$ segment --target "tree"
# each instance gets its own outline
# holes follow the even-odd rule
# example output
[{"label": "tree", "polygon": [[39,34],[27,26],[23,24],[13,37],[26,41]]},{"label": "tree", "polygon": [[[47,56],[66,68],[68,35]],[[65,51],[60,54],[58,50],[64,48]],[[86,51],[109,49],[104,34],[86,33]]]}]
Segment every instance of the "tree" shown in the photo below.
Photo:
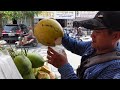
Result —
[{"label": "tree", "polygon": [[[23,18],[27,17],[31,19],[31,21],[32,25],[30,26],[34,27],[34,15],[37,15],[41,12],[35,11],[0,11],[1,14],[2,12],[1,16],[2,15],[0,18],[0,26],[2,26],[2,19],[7,19],[8,21],[12,20],[13,23],[17,24],[17,20]],[[1,30],[0,29],[0,31],[1,31]]]},{"label": "tree", "polygon": [[22,11],[23,15],[29,17],[31,20],[32,25],[30,26],[34,27],[34,16],[39,14],[41,12],[37,11]]},{"label": "tree", "polygon": [[16,19],[16,24],[17,22],[17,20],[21,18],[23,18],[23,13],[22,15],[21,11],[3,11],[3,15],[2,19],[5,19],[9,20],[7,21],[12,20],[13,23]]},{"label": "tree", "polygon": [[12,20],[13,23],[17,23],[17,20],[23,18],[27,17],[31,19],[32,25],[30,26],[34,26],[34,15],[38,15],[38,11],[1,11],[3,15],[2,17],[3,19]]}]

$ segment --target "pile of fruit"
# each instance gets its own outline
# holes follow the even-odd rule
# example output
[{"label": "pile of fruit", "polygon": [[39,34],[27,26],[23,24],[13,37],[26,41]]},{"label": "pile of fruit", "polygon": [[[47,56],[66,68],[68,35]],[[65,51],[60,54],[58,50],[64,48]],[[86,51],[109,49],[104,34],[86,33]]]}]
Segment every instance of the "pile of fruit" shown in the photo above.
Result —
[{"label": "pile of fruit", "polygon": [[36,78],[37,79],[56,79],[56,77],[54,73],[52,72],[51,72],[50,68],[46,65],[43,66],[38,68],[34,68],[33,71]]},{"label": "pile of fruit", "polygon": [[24,79],[56,79],[55,75],[50,69],[47,65],[45,65],[46,60],[39,54],[33,52],[31,53],[29,52],[25,49],[21,49],[21,51],[14,50],[11,48],[9,48],[8,51],[10,54],[10,55],[12,58],[18,70],[23,78]]}]

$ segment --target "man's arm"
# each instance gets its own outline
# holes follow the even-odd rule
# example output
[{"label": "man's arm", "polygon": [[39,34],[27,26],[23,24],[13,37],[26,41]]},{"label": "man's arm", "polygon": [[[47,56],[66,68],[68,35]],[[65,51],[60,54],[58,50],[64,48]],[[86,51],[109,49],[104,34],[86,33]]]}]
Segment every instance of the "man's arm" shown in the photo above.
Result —
[{"label": "man's arm", "polygon": [[78,41],[74,39],[69,37],[68,34],[64,34],[64,37],[62,39],[62,44],[65,48],[73,53],[74,53],[81,56],[86,52],[90,50],[91,48],[91,41],[86,42],[80,41]]},{"label": "man's arm", "polygon": [[68,63],[64,65],[59,68],[58,69],[58,70],[61,75],[61,79],[79,79],[75,73],[72,67],[69,63]]}]

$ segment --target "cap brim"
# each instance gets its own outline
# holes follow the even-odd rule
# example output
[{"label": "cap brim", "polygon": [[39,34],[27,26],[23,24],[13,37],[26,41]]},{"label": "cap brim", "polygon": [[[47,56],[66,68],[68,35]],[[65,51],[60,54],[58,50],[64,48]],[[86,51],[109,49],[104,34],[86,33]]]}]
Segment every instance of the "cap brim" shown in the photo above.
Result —
[{"label": "cap brim", "polygon": [[90,19],[88,20],[80,21],[76,21],[73,25],[74,27],[78,26],[76,27],[80,27],[80,26],[85,28],[93,30],[104,29],[106,28],[102,23],[95,19]]}]

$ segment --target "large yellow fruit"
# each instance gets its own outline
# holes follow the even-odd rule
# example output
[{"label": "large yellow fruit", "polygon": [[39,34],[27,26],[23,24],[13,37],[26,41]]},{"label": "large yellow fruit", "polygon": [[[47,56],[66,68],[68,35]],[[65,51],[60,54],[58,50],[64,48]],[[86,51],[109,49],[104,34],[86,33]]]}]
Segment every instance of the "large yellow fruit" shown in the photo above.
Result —
[{"label": "large yellow fruit", "polygon": [[[34,29],[34,34],[38,41],[40,43],[47,46],[55,46],[57,43],[55,43],[56,40],[59,39],[61,40],[63,36],[64,35],[62,26],[59,24],[59,22],[53,19],[44,19],[40,20],[37,24]],[[60,44],[62,43],[58,43],[59,44]]]}]

